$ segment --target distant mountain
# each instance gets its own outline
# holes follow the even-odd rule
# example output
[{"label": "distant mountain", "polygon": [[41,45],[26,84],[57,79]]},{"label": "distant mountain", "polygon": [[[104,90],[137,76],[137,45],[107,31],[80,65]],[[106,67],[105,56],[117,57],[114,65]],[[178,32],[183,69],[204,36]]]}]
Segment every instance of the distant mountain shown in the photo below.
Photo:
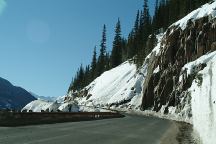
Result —
[{"label": "distant mountain", "polygon": [[40,96],[32,92],[28,92],[37,99],[40,100],[49,101],[47,102],[52,102],[57,101],[55,100],[59,97],[52,97],[44,96]]},{"label": "distant mountain", "polygon": [[30,102],[36,99],[34,96],[24,89],[20,87],[14,86],[7,80],[0,77],[0,109],[7,109],[5,108],[14,109],[20,109]]}]

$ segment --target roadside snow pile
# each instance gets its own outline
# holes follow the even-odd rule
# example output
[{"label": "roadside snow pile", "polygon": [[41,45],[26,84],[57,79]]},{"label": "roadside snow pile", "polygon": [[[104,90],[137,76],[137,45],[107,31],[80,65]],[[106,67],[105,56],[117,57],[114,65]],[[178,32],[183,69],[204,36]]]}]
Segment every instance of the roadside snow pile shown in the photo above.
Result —
[{"label": "roadside snow pile", "polygon": [[44,100],[35,100],[26,105],[22,110],[22,111],[33,112],[39,112],[43,111],[48,112],[56,112],[60,111],[65,112],[110,112],[110,110],[108,110],[100,108],[96,108],[92,106],[79,106],[77,102],[75,101],[70,101],[62,103],[56,102],[58,101],[53,102],[49,102]]},{"label": "roadside snow pile", "polygon": [[190,70],[193,66],[198,64],[201,63],[205,63],[208,65],[203,70],[198,73],[199,77],[198,77],[194,80],[190,89],[192,100],[192,104],[193,124],[195,129],[199,134],[204,144],[211,144],[215,143],[216,133],[216,73],[215,75],[216,69],[216,52],[212,52],[212,53],[205,55],[201,57],[195,61],[190,63],[185,66],[186,67]]},{"label": "roadside snow pile", "polygon": [[64,112],[79,112],[79,108],[78,104],[72,101],[73,102],[68,102],[61,104],[59,108],[57,109]]},{"label": "roadside snow pile", "polygon": [[55,102],[49,102],[42,100],[37,100],[33,101],[26,105],[22,110],[23,111],[27,110],[25,111],[39,112],[43,111],[56,112],[58,110],[59,104]]},{"label": "roadside snow pile", "polygon": [[216,1],[215,1],[211,3],[208,3],[197,9],[193,11],[189,14],[183,18],[172,25],[173,27],[173,25],[181,27],[182,30],[186,28],[187,24],[188,21],[190,20],[194,21],[192,20],[198,19],[203,17],[208,16],[212,18],[216,17]]}]

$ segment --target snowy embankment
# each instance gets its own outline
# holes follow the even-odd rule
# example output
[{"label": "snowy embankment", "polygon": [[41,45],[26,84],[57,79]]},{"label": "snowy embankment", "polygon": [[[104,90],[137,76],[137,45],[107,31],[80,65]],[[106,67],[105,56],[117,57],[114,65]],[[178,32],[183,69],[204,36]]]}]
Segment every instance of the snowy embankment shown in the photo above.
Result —
[{"label": "snowy embankment", "polygon": [[[196,66],[200,64],[207,64],[207,65],[204,69],[199,72],[196,78],[193,82],[191,87],[189,90],[191,94],[192,100],[192,121],[194,128],[194,130],[198,133],[200,137],[202,142],[205,144],[211,144],[216,143],[216,74],[215,76],[216,68],[216,52],[212,52],[212,53],[207,54],[199,58],[193,62],[186,64],[183,69],[187,67],[187,74],[191,74],[193,70],[194,66]],[[201,18],[207,16],[210,18],[208,19],[214,19],[216,16],[216,1],[215,1],[210,4],[206,4],[201,7],[198,9],[192,12],[188,15],[174,24],[174,25],[179,26],[184,30],[186,26],[189,19],[193,20]]]},{"label": "snowy embankment", "polygon": [[203,56],[195,61],[190,63],[185,66],[190,71],[191,71],[194,65],[198,65],[200,63],[206,63],[207,65],[203,70],[198,73],[199,77],[198,77],[194,80],[190,89],[192,100],[192,104],[193,124],[196,131],[197,131],[201,138],[204,144],[212,144],[216,142],[216,73],[215,75],[216,69],[216,51],[211,53]]},{"label": "snowy embankment", "polygon": [[26,111],[39,112],[43,111],[50,112],[55,112],[59,111],[68,112],[79,112],[79,105],[78,107],[77,103],[73,102],[60,103],[56,101],[54,102],[50,102],[43,100],[37,100],[33,101],[25,106],[22,110],[22,111]]},{"label": "snowy embankment", "polygon": [[51,111],[56,112],[58,110],[59,104],[54,102],[49,102],[42,100],[37,100],[33,101],[25,106],[22,110],[25,110],[30,111],[28,110],[35,112],[47,111]]}]

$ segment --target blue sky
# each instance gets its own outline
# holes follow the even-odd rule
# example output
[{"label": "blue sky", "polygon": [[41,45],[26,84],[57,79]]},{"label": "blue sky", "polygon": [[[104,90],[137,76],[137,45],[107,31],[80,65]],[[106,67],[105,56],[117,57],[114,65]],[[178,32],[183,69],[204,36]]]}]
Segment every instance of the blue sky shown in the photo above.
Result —
[{"label": "blue sky", "polygon": [[[22,87],[39,95],[48,96],[60,96],[66,94],[68,88],[72,78],[76,72],[81,63],[85,65],[90,63],[94,46],[100,44],[103,23],[107,25],[107,38],[108,48],[110,51],[114,33],[114,28],[119,16],[122,26],[122,32],[124,36],[127,36],[133,25],[137,10],[142,8],[143,0],[0,0],[0,76],[8,80],[14,84]],[[153,2],[155,0],[150,0],[150,8],[152,12],[154,5]]]}]

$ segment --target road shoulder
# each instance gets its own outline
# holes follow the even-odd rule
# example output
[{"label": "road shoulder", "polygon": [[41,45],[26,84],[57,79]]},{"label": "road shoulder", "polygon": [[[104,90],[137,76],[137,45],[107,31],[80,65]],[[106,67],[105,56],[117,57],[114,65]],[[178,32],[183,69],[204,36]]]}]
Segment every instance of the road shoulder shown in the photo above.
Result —
[{"label": "road shoulder", "polygon": [[166,132],[162,138],[161,140],[161,144],[169,144],[167,143],[172,144],[198,144],[199,142],[194,138],[193,127],[192,125],[184,122],[180,122],[172,121],[172,123],[170,127]]}]

